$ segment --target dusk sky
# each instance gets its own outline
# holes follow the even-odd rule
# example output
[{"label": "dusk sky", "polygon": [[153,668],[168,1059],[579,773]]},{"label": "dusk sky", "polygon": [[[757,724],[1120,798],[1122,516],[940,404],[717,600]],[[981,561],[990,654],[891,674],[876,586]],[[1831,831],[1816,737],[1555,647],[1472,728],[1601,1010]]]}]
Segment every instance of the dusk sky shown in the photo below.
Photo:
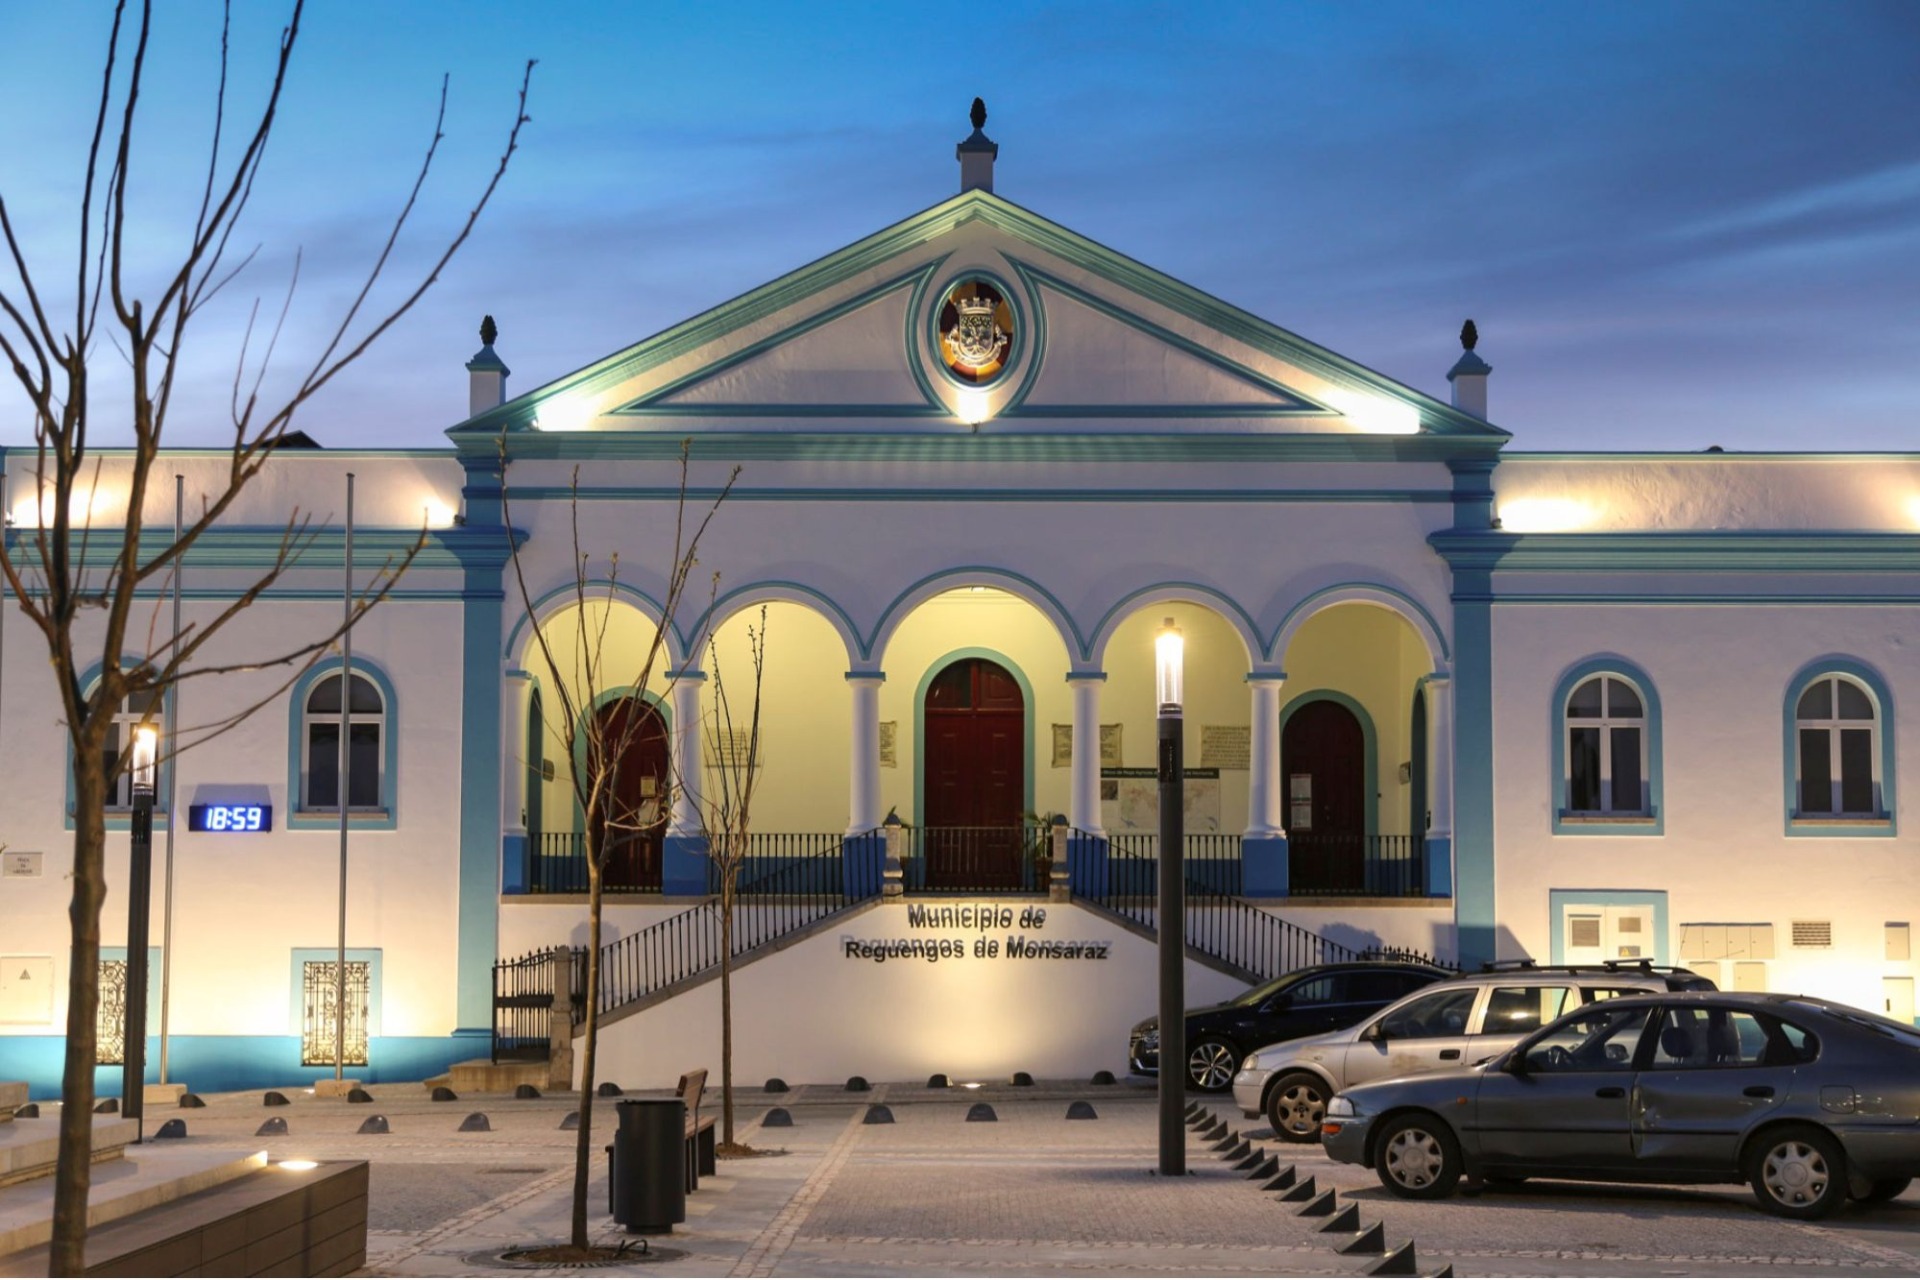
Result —
[{"label": "dusk sky", "polygon": [[[572,5],[330,1],[310,10],[279,127],[238,241],[261,254],[200,330],[167,443],[220,443],[238,335],[254,296],[277,311],[295,247],[305,256],[279,372],[311,355],[377,249],[429,136],[442,72],[453,76],[446,143],[392,282],[411,281],[484,183],[511,119],[522,62],[538,57],[523,148],[480,229],[424,304],[295,424],[327,445],[438,445],[466,407],[466,372],[482,312],[497,316],[513,394],[533,388],[951,196],[971,98],[986,98],[1000,195],[1410,385],[1443,397],[1462,318],[1478,321],[1494,421],[1515,434],[1513,449],[1917,449],[1920,432],[1920,3],[1890,3],[1048,5]],[[0,185],[30,255],[56,291],[70,282],[74,210],[110,6],[76,2],[0,5]],[[154,262],[185,238],[211,126],[218,6],[162,0],[128,212]],[[245,0],[235,36],[236,98],[256,108],[285,6]],[[0,444],[29,442],[24,402],[10,383],[0,394]]]}]

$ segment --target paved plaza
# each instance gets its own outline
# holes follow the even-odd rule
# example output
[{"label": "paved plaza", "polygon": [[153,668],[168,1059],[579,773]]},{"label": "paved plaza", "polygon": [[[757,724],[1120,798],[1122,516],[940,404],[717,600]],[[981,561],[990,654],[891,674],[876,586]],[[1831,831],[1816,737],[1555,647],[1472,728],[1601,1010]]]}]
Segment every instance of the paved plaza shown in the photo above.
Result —
[{"label": "paved plaza", "polygon": [[[1360,1275],[1374,1260],[1337,1254],[1334,1237],[1244,1177],[1189,1135],[1190,1176],[1170,1185],[1153,1174],[1157,1115],[1150,1088],[1041,1083],[1037,1086],[939,1090],[881,1084],[863,1096],[814,1085],[771,1098],[756,1087],[743,1095],[741,1140],[785,1155],[723,1162],[689,1199],[686,1224],[652,1243],[668,1255],[598,1272],[700,1276],[845,1275]],[[1424,1204],[1391,1198],[1369,1172],[1273,1141],[1266,1127],[1217,1102],[1218,1115],[1361,1213],[1363,1225],[1384,1220],[1389,1247],[1414,1239],[1422,1273],[1451,1264],[1459,1275],[1908,1275],[1920,1271],[1920,1193],[1809,1225],[1762,1215],[1744,1188],[1632,1188],[1558,1183]],[[317,1100],[296,1091],[291,1107],[265,1109],[258,1094],[210,1096],[208,1109],[184,1112],[194,1144],[265,1147],[273,1158],[365,1158],[373,1162],[368,1272],[380,1275],[516,1274],[497,1254],[565,1236],[574,1134],[558,1127],[573,1101],[476,1095],[434,1104],[418,1085],[379,1085],[372,1105]],[[596,1155],[592,1232],[604,1242],[626,1238],[608,1216],[604,1158]],[[762,1129],[758,1121],[772,1104],[791,1111],[793,1128]],[[596,1106],[596,1154],[614,1122],[611,1100]],[[287,1120],[288,1136],[256,1140],[254,1130],[270,1115]],[[1092,1101],[1099,1119],[1068,1122],[1063,1116],[1072,1099]],[[998,1112],[996,1123],[967,1123],[968,1106],[985,1100]],[[373,1113],[388,1117],[389,1135],[358,1135],[360,1123]],[[486,1112],[491,1132],[456,1132],[472,1111]],[[889,1106],[893,1125],[862,1123],[871,1103]]]}]

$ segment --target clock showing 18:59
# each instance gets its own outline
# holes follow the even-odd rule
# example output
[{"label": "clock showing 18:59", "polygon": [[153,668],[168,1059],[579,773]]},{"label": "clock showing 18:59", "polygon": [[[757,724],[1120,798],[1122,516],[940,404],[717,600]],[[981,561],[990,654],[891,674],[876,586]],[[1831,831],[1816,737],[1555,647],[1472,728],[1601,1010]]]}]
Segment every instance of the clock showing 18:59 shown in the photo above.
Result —
[{"label": "clock showing 18:59", "polygon": [[272,809],[270,805],[246,804],[194,804],[189,806],[188,830],[192,832],[231,833],[259,833],[272,831]]}]

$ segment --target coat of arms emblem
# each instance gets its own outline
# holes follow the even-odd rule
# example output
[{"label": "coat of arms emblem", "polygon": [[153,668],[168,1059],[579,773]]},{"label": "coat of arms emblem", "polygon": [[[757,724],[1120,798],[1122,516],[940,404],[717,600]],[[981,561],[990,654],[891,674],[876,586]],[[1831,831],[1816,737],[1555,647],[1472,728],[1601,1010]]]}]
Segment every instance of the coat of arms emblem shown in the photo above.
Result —
[{"label": "coat of arms emblem", "polygon": [[1013,337],[1012,311],[997,289],[985,282],[976,280],[956,285],[949,293],[941,309],[938,328],[942,359],[955,375],[970,382],[983,383],[993,380],[1004,369]]}]

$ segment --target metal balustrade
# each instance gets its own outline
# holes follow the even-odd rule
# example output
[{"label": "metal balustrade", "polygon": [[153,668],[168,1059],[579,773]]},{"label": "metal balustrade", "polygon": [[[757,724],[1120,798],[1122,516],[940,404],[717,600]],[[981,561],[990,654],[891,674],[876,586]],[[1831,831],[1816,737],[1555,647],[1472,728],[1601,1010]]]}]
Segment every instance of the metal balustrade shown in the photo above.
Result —
[{"label": "metal balustrade", "polygon": [[1045,893],[1047,886],[1046,870],[1051,860],[1051,828],[1044,825],[1012,825],[961,827],[909,827],[901,829],[905,847],[902,860],[904,890],[914,894],[1010,894]]},{"label": "metal balustrade", "polygon": [[[529,836],[532,847],[526,892],[530,894],[564,893],[583,894],[590,891],[584,832],[540,832]],[[652,877],[641,878],[621,868],[622,860],[609,853],[603,872],[603,892],[629,894],[637,893],[660,894],[657,866]]]}]

